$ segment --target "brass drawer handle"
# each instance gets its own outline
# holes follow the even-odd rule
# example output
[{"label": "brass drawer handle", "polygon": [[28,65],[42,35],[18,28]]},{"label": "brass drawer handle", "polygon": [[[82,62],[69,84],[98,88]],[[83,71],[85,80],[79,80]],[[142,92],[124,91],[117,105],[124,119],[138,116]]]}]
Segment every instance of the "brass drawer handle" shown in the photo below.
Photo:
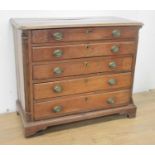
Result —
[{"label": "brass drawer handle", "polygon": [[112,85],[116,85],[117,81],[118,80],[111,78],[113,79],[109,79],[108,82],[108,84],[112,86]]},{"label": "brass drawer handle", "polygon": [[113,61],[109,63],[109,68],[113,69],[117,67],[117,65],[115,61]]},{"label": "brass drawer handle", "polygon": [[52,110],[53,112],[57,113],[62,111],[63,107],[59,105],[58,106],[54,106]]},{"label": "brass drawer handle", "polygon": [[115,98],[113,97],[109,97],[111,98],[108,98],[106,102],[111,105],[115,104]]},{"label": "brass drawer handle", "polygon": [[63,89],[61,85],[55,85],[53,89],[54,92],[56,93],[60,93],[64,90]]},{"label": "brass drawer handle", "polygon": [[115,37],[120,37],[121,33],[120,30],[119,30],[116,29],[112,31],[112,36]]},{"label": "brass drawer handle", "polygon": [[53,56],[57,58],[62,57],[63,53],[63,51],[59,49],[56,49],[55,51],[54,49]]},{"label": "brass drawer handle", "polygon": [[53,38],[58,41],[61,41],[63,38],[63,34],[60,32],[57,32],[53,33]]},{"label": "brass drawer handle", "polygon": [[59,67],[55,67],[53,71],[55,75],[61,75],[63,73],[63,69]]},{"label": "brass drawer handle", "polygon": [[111,52],[116,53],[120,52],[119,51],[119,46],[115,45],[113,45],[111,49]]}]

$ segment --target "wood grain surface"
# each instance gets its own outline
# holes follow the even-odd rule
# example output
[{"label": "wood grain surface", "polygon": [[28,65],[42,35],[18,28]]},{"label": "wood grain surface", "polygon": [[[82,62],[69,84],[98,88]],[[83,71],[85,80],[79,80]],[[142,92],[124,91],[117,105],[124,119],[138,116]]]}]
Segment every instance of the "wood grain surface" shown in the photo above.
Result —
[{"label": "wood grain surface", "polygon": [[[67,95],[76,94],[94,91],[101,90],[112,90],[118,88],[130,88],[131,86],[131,73],[129,72],[130,73],[112,74],[110,75],[94,76],[86,78],[80,78],[76,79],[64,80],[52,82],[42,83],[38,84],[34,84],[34,99],[40,99],[49,98]],[[62,88],[62,92],[58,93],[54,92],[54,90],[53,90],[55,86],[59,86]],[[111,85],[107,82],[111,79],[115,79],[117,84]]]},{"label": "wood grain surface", "polygon": [[[49,63],[45,63],[33,65],[33,79],[36,80],[43,80],[55,78],[60,77],[75,75],[84,75],[94,73],[102,73],[113,72],[111,73],[118,72],[125,72],[129,71],[130,72],[132,68],[132,56],[127,56],[129,57],[120,57],[122,58],[115,57],[111,57],[101,58],[103,57],[97,58],[91,58],[66,61],[54,62]],[[59,74],[55,73],[55,69],[57,69],[61,71]],[[111,65],[113,63],[117,66],[115,67],[110,67],[110,63]]]},{"label": "wood grain surface", "polygon": [[[136,51],[136,42],[132,41],[126,41],[122,42],[118,41],[112,41],[108,42],[96,42],[98,43],[90,42],[78,44],[59,45],[55,46],[54,45],[48,46],[34,46],[32,49],[32,58],[34,62],[45,61],[54,61],[68,59],[81,58],[86,57],[105,56],[112,55],[114,56],[128,54],[134,54]],[[61,50],[63,53],[61,57],[56,57],[52,54],[57,50]],[[113,51],[112,53],[112,47],[115,46],[119,48],[119,51],[114,53]]]},{"label": "wood grain surface", "polygon": [[123,18],[117,17],[112,17],[100,16],[98,17],[85,17],[63,18],[16,18],[10,19],[10,21],[15,28],[20,29],[37,29],[54,28],[72,27],[80,27],[97,26],[135,26],[142,26],[143,24],[143,23],[136,21]]},{"label": "wood grain surface", "polygon": [[[130,102],[130,90],[122,90],[124,91],[120,91],[105,93],[105,92],[86,94],[88,95],[82,95],[71,97],[60,98],[51,100],[52,101],[36,103],[35,102],[34,106],[35,120],[37,120],[55,117],[61,116],[69,114],[81,113],[84,112],[96,110],[103,109],[113,108],[121,106],[126,105]],[[62,110],[61,111],[56,113],[52,110],[57,106],[58,106],[62,108]],[[113,99],[114,101],[114,103],[113,104],[107,103],[108,99]]]},{"label": "wood grain surface", "polygon": [[[109,39],[128,38],[136,38],[138,34],[138,31],[139,27],[134,27],[136,26],[130,27],[123,26],[121,27],[117,26],[119,27],[101,27],[75,28],[71,28],[53,29],[33,30],[32,31],[32,43],[36,43],[59,42],[66,42],[81,41],[98,40]],[[62,35],[62,39],[60,40],[56,40],[53,35],[55,34],[53,33],[61,33]],[[114,30],[118,30],[120,32],[120,36],[118,37],[114,37],[112,33],[113,33]]]}]

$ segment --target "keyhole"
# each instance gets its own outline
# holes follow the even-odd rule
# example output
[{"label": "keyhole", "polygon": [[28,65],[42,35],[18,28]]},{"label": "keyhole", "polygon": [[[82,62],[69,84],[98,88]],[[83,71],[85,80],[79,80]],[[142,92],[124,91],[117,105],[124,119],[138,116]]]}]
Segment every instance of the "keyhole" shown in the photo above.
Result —
[{"label": "keyhole", "polygon": [[87,50],[89,47],[89,45],[86,45]]},{"label": "keyhole", "polygon": [[89,62],[88,64],[88,62],[84,62],[85,67],[88,67]]},{"label": "keyhole", "polygon": [[88,100],[88,97],[85,97],[85,102],[89,101]]}]

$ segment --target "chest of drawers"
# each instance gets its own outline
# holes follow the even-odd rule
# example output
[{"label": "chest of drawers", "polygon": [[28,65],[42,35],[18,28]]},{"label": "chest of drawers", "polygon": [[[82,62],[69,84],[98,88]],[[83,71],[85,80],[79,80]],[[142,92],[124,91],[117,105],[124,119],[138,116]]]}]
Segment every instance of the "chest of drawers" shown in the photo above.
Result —
[{"label": "chest of drawers", "polygon": [[39,131],[51,126],[57,125],[109,115],[116,114],[123,114],[129,117],[135,117],[136,113],[136,106],[133,104],[132,95],[134,72],[136,58],[139,28],[142,26],[142,23],[118,18],[113,18],[101,17],[99,18],[88,18],[66,19],[10,19],[13,26],[16,58],[17,82],[18,94],[17,111],[20,115],[24,126],[25,136],[27,137],[32,135]]}]

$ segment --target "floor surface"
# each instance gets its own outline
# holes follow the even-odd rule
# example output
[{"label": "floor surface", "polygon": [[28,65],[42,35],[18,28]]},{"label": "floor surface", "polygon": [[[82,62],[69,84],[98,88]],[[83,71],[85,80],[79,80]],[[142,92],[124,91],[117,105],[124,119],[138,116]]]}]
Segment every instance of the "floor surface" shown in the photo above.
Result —
[{"label": "floor surface", "polygon": [[137,111],[137,117],[135,118],[129,119],[125,117],[121,116],[111,116],[75,123],[70,124],[61,126],[53,127],[47,130],[47,131],[40,135],[35,136],[31,138],[24,138],[22,128],[20,117],[15,114],[17,113],[11,113],[0,115],[0,144],[155,144],[155,91],[151,91],[149,92],[139,93],[134,95],[134,101],[138,108]]}]

